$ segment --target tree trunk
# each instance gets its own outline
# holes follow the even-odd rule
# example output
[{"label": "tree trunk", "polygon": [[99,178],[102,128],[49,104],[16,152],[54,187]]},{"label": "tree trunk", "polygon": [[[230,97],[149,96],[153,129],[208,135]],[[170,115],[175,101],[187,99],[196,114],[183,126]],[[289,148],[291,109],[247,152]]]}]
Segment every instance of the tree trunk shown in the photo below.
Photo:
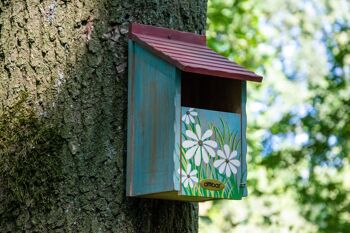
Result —
[{"label": "tree trunk", "polygon": [[197,205],[190,203],[129,198],[125,197],[125,183],[127,100],[127,33],[129,21],[168,27],[201,34],[205,33],[206,11],[206,0],[136,0],[132,1],[116,0],[54,0],[50,1],[36,0],[0,0],[0,114],[3,127],[0,136],[0,167],[4,172],[0,173],[0,232],[143,232],[197,232],[198,226]]}]

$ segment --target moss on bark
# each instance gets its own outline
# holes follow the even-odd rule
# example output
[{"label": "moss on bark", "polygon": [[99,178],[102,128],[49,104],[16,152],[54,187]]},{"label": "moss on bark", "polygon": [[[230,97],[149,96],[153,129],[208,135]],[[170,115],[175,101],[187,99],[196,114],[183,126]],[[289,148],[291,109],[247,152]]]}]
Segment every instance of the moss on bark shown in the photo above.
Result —
[{"label": "moss on bark", "polygon": [[[206,8],[206,0],[166,0],[162,1],[150,0],[123,1],[119,0],[60,0],[43,1],[39,0],[13,1],[0,1],[0,108],[1,122],[15,122],[17,118],[11,119],[16,113],[23,121],[19,124],[14,124],[14,130],[28,135],[28,141],[22,139],[17,141],[28,153],[20,159],[18,164],[7,163],[9,169],[20,167],[13,180],[5,178],[7,173],[2,172],[0,180],[0,229],[4,232],[197,232],[197,209],[196,204],[153,200],[131,199],[125,197],[126,116],[127,104],[127,33],[129,21],[168,27],[202,34],[205,30]],[[13,196],[12,202],[4,202],[10,196],[10,183],[20,176],[27,177],[18,187],[22,194]],[[9,114],[9,107],[20,102],[23,109]],[[26,101],[21,101],[21,92],[29,93]],[[25,145],[40,145],[40,149],[30,149]],[[7,133],[1,140],[11,144]],[[20,155],[15,147],[12,151],[15,157]],[[34,169],[38,176],[31,176]],[[23,158],[38,158],[27,160]],[[6,158],[2,153],[1,159]]]},{"label": "moss on bark", "polygon": [[60,173],[62,162],[59,155],[60,149],[64,142],[59,133],[59,129],[55,128],[54,124],[39,118],[31,107],[26,106],[27,94],[22,93],[18,102],[8,108],[0,114],[0,190],[1,196],[0,214],[3,220],[10,221],[16,217],[17,208],[36,208],[45,211],[49,210],[53,203],[51,202],[57,194],[55,187],[63,178]]}]

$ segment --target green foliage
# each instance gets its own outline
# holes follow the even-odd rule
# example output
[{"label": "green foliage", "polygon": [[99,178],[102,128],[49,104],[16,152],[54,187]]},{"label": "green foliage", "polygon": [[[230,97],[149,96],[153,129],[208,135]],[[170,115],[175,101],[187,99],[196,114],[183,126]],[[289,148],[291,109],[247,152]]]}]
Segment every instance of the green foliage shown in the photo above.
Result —
[{"label": "green foliage", "polygon": [[[248,187],[249,195],[247,199],[241,202],[230,203],[222,202],[203,205],[203,217],[200,221],[202,232],[248,232],[319,232],[324,233],[339,232],[344,233],[350,230],[350,219],[349,215],[350,205],[350,184],[347,178],[350,174],[350,60],[350,18],[349,14],[350,6],[349,1],[317,1],[313,0],[301,1],[289,1],[267,0],[261,5],[256,1],[225,1],[211,0],[208,11],[210,35],[220,32],[225,32],[225,28],[235,28],[228,30],[224,40],[212,40],[210,44],[214,49],[229,48],[226,55],[235,59],[240,63],[253,70],[263,65],[264,79],[260,89],[249,85],[248,108]],[[242,48],[226,38],[240,39],[240,26],[246,32],[250,31],[256,33],[258,43],[247,44]],[[258,22],[233,24],[232,21],[240,22],[240,18],[256,18]],[[246,57],[235,57],[235,50],[243,49],[248,62],[242,62]],[[240,4],[254,5],[254,9],[239,7]],[[252,56],[263,56],[263,60],[251,59]],[[246,42],[250,38],[248,32]],[[216,12],[217,17],[210,12]],[[254,65],[251,61],[259,63]],[[237,6],[234,10],[233,3]]]},{"label": "green foliage", "polygon": [[[265,40],[264,35],[259,30],[258,24],[259,20],[258,16],[260,10],[258,1],[240,0],[212,0],[208,2],[207,25],[207,41],[208,45],[221,54],[242,65],[255,68],[264,63],[264,60],[268,57],[262,56],[258,56],[254,53],[261,42]],[[249,15],[245,13],[249,11]]]},{"label": "green foliage", "polygon": [[31,106],[27,104],[27,94],[21,93],[20,100],[0,114],[0,196],[1,206],[0,211],[5,211],[0,213],[1,219],[6,214],[16,214],[9,211],[21,207],[42,207],[49,208],[50,198],[54,195],[58,182],[62,179],[60,171],[62,162],[58,156],[59,148],[62,146],[63,140],[59,135],[59,130],[49,123],[38,117]]}]

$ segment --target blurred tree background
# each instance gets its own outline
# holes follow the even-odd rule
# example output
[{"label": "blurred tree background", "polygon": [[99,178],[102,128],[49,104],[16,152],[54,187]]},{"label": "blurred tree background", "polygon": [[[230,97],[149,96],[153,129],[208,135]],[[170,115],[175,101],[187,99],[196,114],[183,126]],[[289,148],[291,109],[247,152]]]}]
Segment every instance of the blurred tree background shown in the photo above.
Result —
[{"label": "blurred tree background", "polygon": [[248,84],[248,122],[248,184],[249,196],[241,201],[219,201],[200,204],[200,232],[205,233],[225,232],[254,233],[285,233],[314,233],[341,233],[350,232],[350,29],[350,0],[282,0],[209,0],[207,34],[209,47],[266,77],[261,85]]}]

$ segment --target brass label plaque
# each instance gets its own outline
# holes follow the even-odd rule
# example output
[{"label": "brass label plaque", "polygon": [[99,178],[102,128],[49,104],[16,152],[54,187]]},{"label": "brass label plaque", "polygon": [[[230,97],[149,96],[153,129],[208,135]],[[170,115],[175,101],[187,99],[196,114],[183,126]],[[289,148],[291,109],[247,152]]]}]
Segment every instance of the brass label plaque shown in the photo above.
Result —
[{"label": "brass label plaque", "polygon": [[223,190],[225,188],[225,184],[224,184],[220,181],[212,179],[205,179],[200,181],[200,186],[203,188],[215,191]]}]

